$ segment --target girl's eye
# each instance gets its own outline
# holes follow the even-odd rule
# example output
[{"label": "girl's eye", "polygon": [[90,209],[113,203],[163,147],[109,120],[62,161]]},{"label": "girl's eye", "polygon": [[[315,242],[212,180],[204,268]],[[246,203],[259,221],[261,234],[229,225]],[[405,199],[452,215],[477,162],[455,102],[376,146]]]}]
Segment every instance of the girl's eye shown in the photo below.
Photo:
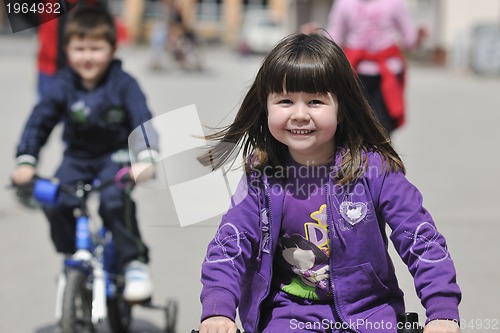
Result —
[{"label": "girl's eye", "polygon": [[292,104],[292,101],[288,99],[282,99],[284,100],[280,100],[279,103],[280,104]]},{"label": "girl's eye", "polygon": [[309,102],[311,103],[309,104],[318,105],[323,104],[323,102],[319,100],[313,100]]}]

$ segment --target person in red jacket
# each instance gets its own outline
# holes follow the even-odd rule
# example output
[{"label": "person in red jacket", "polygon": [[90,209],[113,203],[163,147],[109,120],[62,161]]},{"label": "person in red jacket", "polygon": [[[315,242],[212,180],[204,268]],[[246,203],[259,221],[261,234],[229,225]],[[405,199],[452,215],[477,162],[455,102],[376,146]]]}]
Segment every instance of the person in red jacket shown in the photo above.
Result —
[{"label": "person in red jacket", "polygon": [[333,40],[342,47],[352,65],[362,82],[369,101],[381,123],[389,133],[405,123],[405,114],[404,91],[406,66],[402,52],[419,46],[428,33],[424,27],[417,29],[413,23],[408,9],[405,0],[335,0],[331,10],[327,31]]}]

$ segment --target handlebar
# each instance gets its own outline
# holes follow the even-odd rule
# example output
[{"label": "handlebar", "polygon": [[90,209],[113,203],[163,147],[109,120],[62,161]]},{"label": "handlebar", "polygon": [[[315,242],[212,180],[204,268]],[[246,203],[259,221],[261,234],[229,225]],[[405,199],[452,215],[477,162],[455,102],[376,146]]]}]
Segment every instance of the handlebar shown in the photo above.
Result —
[{"label": "handlebar", "polygon": [[29,188],[30,190],[25,192],[32,193],[35,199],[40,203],[57,204],[61,192],[68,194],[76,198],[81,199],[85,198],[88,193],[96,191],[100,191],[109,186],[115,185],[121,189],[134,184],[134,182],[130,174],[130,167],[124,167],[117,172],[113,177],[100,181],[94,181],[93,183],[79,182],[75,185],[70,185],[62,184],[56,179],[45,178],[37,176],[30,182],[31,183],[18,185],[12,184],[11,187],[19,189],[25,189]]},{"label": "handlebar", "polygon": [[419,324],[418,315],[417,313],[411,312],[405,312],[407,313],[399,314],[397,315],[398,327],[398,333],[422,333],[423,331],[423,327]]}]

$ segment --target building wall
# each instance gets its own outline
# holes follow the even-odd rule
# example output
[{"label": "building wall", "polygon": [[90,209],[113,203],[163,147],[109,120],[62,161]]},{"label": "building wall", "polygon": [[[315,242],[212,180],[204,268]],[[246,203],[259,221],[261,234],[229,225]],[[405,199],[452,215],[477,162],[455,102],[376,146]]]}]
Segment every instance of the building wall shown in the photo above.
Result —
[{"label": "building wall", "polygon": [[[205,19],[195,14],[198,12],[196,7],[199,5],[196,0],[178,0],[186,2],[187,11],[193,13],[193,25],[202,38],[211,39],[218,39],[227,44],[233,44],[237,42],[245,12],[244,1],[242,0],[223,0],[220,5],[221,11],[221,17],[214,19]],[[267,8],[272,12],[274,17],[279,20],[285,20],[287,15],[286,6],[286,0],[267,0]]]},{"label": "building wall", "polygon": [[334,0],[287,0],[287,5],[289,16],[288,24],[290,32],[299,31],[301,26],[309,22],[315,22],[321,26],[326,28],[328,15]]},{"label": "building wall", "polygon": [[466,34],[470,34],[472,30],[477,24],[484,23],[493,23],[500,24],[500,0],[482,0],[478,1],[462,0],[441,0],[443,3],[443,28],[442,41],[445,47],[450,48],[461,38],[460,36]]}]

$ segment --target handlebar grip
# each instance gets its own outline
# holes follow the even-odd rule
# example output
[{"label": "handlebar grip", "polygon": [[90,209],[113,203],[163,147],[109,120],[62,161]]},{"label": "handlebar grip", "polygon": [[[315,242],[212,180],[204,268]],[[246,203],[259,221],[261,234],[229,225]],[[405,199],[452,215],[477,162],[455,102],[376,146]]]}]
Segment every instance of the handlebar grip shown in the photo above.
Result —
[{"label": "handlebar grip", "polygon": [[60,187],[59,183],[46,179],[39,178],[35,180],[33,190],[33,194],[37,201],[41,203],[56,204],[59,197],[59,193]]},{"label": "handlebar grip", "polygon": [[117,186],[122,189],[126,188],[129,185],[133,183],[133,180],[130,174],[130,172],[131,168],[127,166],[119,170],[115,175],[115,179],[114,179]]},{"label": "handlebar grip", "polygon": [[407,313],[399,314],[397,315],[398,327],[398,333],[422,333],[423,329],[419,323],[418,318],[418,314],[413,312],[405,312]]}]

